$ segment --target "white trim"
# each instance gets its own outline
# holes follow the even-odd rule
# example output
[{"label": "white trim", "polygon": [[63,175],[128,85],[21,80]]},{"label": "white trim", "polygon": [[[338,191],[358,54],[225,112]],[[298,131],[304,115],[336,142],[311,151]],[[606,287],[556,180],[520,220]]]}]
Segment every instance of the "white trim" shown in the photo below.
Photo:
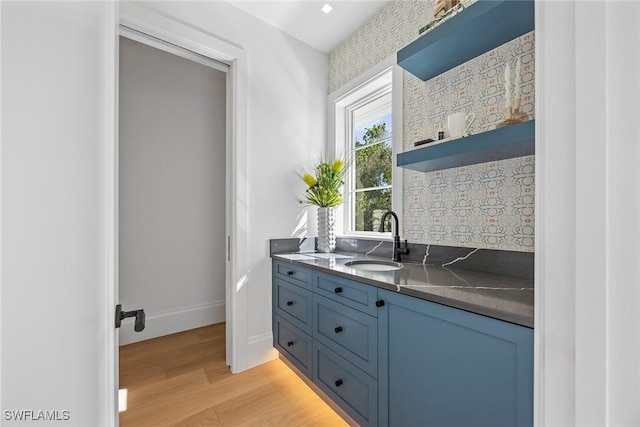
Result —
[{"label": "white trim", "polygon": [[239,47],[164,16],[138,5],[128,2],[123,2],[121,7],[120,24],[151,36],[207,57],[230,64],[244,54],[244,50]]},{"label": "white trim", "polygon": [[[248,308],[248,292],[245,285],[248,272],[248,202],[247,178],[248,174],[246,121],[247,117],[247,55],[244,49],[132,3],[126,2],[120,4],[119,17],[119,24],[215,60],[230,64],[227,80],[227,188],[226,197],[228,213],[226,217],[226,235],[232,239],[227,259],[226,270],[226,315],[227,363],[233,373],[247,369],[249,365],[249,347],[247,338]],[[117,382],[107,384],[108,391],[116,397],[106,403],[113,414],[113,425],[118,425]],[[105,157],[105,168],[115,170],[116,158]],[[115,214],[116,197],[114,193],[114,200],[109,201],[106,208]],[[107,292],[115,298],[117,285],[113,282]],[[108,308],[109,319],[113,320],[114,304]],[[112,97],[115,103],[117,99],[117,86]],[[119,33],[116,22],[114,33],[117,39]],[[115,355],[116,348],[111,343],[110,348]],[[117,358],[113,364],[116,369],[114,376],[118,375],[116,364]],[[115,237],[111,238],[115,245]]]},{"label": "white trim", "polygon": [[640,425],[640,300],[638,259],[640,255],[640,174],[637,167],[640,155],[638,146],[640,103],[637,93],[640,86],[640,53],[631,48],[640,38],[637,22],[640,17],[640,6],[634,2],[536,2],[536,244],[535,305],[535,426],[588,425]]},{"label": "white trim", "polygon": [[[329,157],[339,154],[337,141],[342,139],[346,131],[346,107],[362,97],[358,92],[369,85],[368,92],[375,91],[391,83],[392,99],[392,121],[393,135],[392,158],[392,208],[397,215],[399,220],[400,230],[403,230],[403,170],[397,167],[397,154],[403,151],[403,70],[396,63],[396,58],[395,54],[386,58],[348,83],[337,89],[328,96],[328,111],[327,115],[328,137],[327,153]],[[362,232],[353,232],[345,233],[346,225],[346,213],[343,206],[339,206],[336,210],[336,223],[337,235],[344,237],[354,237],[375,240],[390,240],[390,233]],[[380,78],[391,71],[388,81]]]},{"label": "white trim", "polygon": [[250,366],[257,366],[264,363],[266,361],[273,360],[278,357],[278,352],[273,346],[273,337],[272,330],[264,333],[247,338],[247,361]]},{"label": "white trim", "polygon": [[104,81],[101,87],[101,97],[104,101],[103,122],[103,132],[104,138],[101,142],[103,163],[104,183],[103,219],[105,254],[105,281],[103,315],[106,323],[105,336],[106,379],[104,392],[106,397],[105,406],[99,409],[106,412],[98,418],[106,421],[106,425],[119,426],[118,396],[119,392],[119,335],[114,327],[115,309],[118,299],[118,245],[117,226],[118,198],[117,194],[118,182],[117,166],[118,150],[118,84],[119,54],[118,31],[119,2],[106,2],[104,46],[107,55],[105,66],[101,67]]},{"label": "white trim", "polygon": [[545,411],[544,396],[545,383],[544,344],[544,337],[542,333],[545,327],[543,306],[544,302],[544,264],[542,255],[544,251],[544,220],[541,214],[545,206],[543,202],[543,188],[545,188],[545,175],[541,173],[542,168],[545,163],[544,130],[545,117],[540,108],[545,98],[546,94],[544,83],[545,75],[542,71],[546,63],[543,53],[544,49],[543,37],[545,33],[545,11],[540,1],[535,3],[535,26],[536,30],[535,47],[535,62],[536,66],[535,81],[535,95],[536,101],[535,112],[536,116],[535,131],[536,135],[535,146],[535,183],[536,187],[535,212],[534,285],[534,393],[534,413],[533,426],[542,426]]},{"label": "white trim", "polygon": [[120,345],[124,345],[149,339],[197,328],[226,321],[225,320],[225,300],[204,304],[200,304],[146,316],[146,326],[143,332],[137,333],[130,326],[131,320],[127,320],[123,321],[123,327],[120,331]]},{"label": "white trim", "polygon": [[120,25],[119,30],[119,35],[164,51],[200,64],[217,70],[222,72],[227,73],[229,68],[229,64],[209,58],[200,54],[186,49],[163,40],[161,40],[139,31],[132,28]]},{"label": "white trim", "polygon": [[[0,122],[0,206],[3,206],[2,181],[2,150],[3,144],[2,119]],[[2,118],[2,102],[3,98],[2,93],[2,57],[2,43],[0,43],[0,119]],[[0,243],[0,307],[2,307],[2,277],[4,277],[2,273],[3,269],[2,245]],[[2,341],[0,338],[0,378],[2,378]],[[4,408],[2,391],[3,387],[0,386],[0,408]],[[2,4],[0,4],[0,36],[2,33]],[[113,364],[109,359],[109,355],[107,355],[106,369],[109,370]],[[107,382],[111,381],[114,377],[110,372],[106,372],[106,380]],[[0,209],[0,238],[2,235],[2,209]],[[108,408],[111,403],[109,400],[110,395],[107,393],[106,403]],[[108,419],[106,416],[101,419]],[[105,301],[109,301],[108,297]],[[109,349],[108,344],[107,347]]]},{"label": "white trim", "polygon": [[273,335],[271,331],[269,331],[264,333],[249,337],[247,342],[251,345],[256,344],[262,342],[266,340],[270,342],[272,342]]}]

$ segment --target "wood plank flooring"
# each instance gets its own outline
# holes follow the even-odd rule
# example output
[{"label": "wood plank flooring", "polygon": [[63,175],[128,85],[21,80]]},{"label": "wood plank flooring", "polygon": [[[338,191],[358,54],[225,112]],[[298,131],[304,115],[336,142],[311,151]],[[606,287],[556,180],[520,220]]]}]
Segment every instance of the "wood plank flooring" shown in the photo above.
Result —
[{"label": "wood plank flooring", "polygon": [[120,389],[127,389],[127,410],[120,412],[120,425],[124,427],[157,426],[293,426],[346,426],[347,424],[294,373],[279,359],[238,374],[232,374],[225,363],[225,323],[208,326],[120,347]]}]

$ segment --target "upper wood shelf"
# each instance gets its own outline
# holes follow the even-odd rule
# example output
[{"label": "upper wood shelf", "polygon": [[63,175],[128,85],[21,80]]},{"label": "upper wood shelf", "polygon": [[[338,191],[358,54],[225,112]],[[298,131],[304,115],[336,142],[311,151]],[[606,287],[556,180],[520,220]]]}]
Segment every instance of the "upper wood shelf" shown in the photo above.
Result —
[{"label": "upper wood shelf", "polygon": [[465,137],[444,142],[434,145],[426,145],[397,155],[397,166],[422,172],[427,172],[501,160],[535,154],[535,119],[521,123]]},{"label": "upper wood shelf", "polygon": [[534,0],[509,0],[503,1],[479,0],[423,35],[407,46],[397,52],[397,64],[424,81],[428,80],[524,34],[535,29]]}]

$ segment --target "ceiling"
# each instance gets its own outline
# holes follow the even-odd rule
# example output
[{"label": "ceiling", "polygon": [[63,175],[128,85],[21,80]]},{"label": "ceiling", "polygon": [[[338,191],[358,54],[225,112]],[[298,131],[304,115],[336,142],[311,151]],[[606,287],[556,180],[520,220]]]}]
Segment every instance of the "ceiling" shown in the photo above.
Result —
[{"label": "ceiling", "polygon": [[[341,44],[351,34],[374,15],[389,0],[234,0],[226,0],[232,5],[284,32],[325,53],[329,53]],[[334,8],[328,15],[320,10],[326,2]]]}]

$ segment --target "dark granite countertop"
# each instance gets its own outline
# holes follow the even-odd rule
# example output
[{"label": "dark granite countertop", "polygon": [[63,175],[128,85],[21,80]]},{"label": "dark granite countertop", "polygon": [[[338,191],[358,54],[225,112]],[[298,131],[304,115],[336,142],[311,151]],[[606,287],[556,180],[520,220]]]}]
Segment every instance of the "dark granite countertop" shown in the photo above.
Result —
[{"label": "dark granite countertop", "polygon": [[346,266],[346,262],[355,260],[368,259],[388,260],[389,259],[348,252],[338,252],[331,254],[309,252],[272,254],[273,259],[296,264],[316,270],[441,304],[532,328],[534,324],[534,284],[533,279],[456,268],[449,266],[433,265],[417,262],[403,262],[403,269],[391,271],[365,271]]}]

